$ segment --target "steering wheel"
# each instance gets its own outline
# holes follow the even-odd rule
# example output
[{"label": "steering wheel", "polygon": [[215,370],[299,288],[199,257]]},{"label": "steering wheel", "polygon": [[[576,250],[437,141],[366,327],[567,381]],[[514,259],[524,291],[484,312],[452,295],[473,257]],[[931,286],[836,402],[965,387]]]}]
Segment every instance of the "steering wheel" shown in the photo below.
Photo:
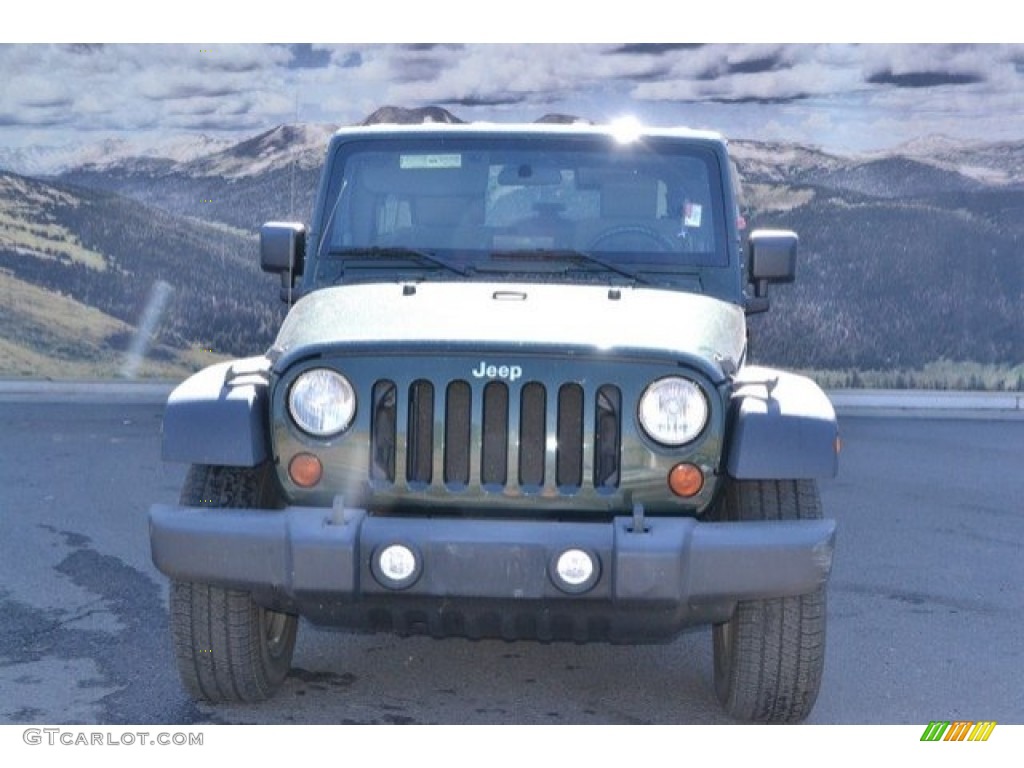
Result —
[{"label": "steering wheel", "polygon": [[[661,252],[668,252],[676,250],[676,246],[668,239],[653,228],[640,225],[620,225],[608,228],[596,236],[587,246],[588,250],[619,250],[639,251],[648,250],[653,250]],[[617,238],[633,238],[634,242],[640,241],[649,243],[654,248],[634,247],[622,249],[608,248],[608,242]]]}]

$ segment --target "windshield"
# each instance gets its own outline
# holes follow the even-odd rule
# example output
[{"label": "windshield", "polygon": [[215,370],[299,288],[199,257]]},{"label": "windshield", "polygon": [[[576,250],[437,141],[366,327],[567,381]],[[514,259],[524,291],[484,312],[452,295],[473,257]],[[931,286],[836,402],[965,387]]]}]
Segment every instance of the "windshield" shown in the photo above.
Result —
[{"label": "windshield", "polygon": [[433,138],[380,139],[343,145],[335,158],[321,230],[325,233],[319,249],[319,281],[361,279],[374,270],[428,271],[456,279],[482,274],[490,278],[503,274],[598,275],[604,280],[656,281],[659,275],[693,275],[702,267],[727,265],[725,220],[716,154],[702,146],[673,141],[618,144],[604,137],[495,139],[446,135]]}]

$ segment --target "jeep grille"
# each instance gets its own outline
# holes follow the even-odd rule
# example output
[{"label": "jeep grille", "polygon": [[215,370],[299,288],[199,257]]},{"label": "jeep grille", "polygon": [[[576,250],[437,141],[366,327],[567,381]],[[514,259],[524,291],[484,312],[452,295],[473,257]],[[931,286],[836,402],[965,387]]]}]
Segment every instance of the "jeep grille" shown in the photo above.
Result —
[{"label": "jeep grille", "polygon": [[[514,488],[526,493],[537,493],[552,485],[562,494],[572,494],[590,481],[598,489],[617,489],[621,479],[621,392],[615,385],[598,385],[592,398],[586,396],[583,384],[564,382],[551,395],[543,383],[510,384],[502,381],[473,382],[457,379],[440,385],[425,379],[414,380],[403,392],[394,381],[378,380],[372,387],[370,482],[378,488],[403,480],[412,489],[425,488],[439,481],[452,492],[476,485],[494,493]],[[591,478],[585,478],[585,451],[593,449]],[[584,413],[585,400],[595,403],[592,415]],[[400,434],[400,423],[406,423],[406,435]]]}]

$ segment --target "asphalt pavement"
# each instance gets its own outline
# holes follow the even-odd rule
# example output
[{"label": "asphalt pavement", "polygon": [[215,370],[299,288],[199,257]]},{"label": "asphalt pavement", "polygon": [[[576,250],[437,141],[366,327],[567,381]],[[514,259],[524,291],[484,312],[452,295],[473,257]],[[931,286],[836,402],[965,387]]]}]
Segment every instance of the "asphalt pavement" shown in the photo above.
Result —
[{"label": "asphalt pavement", "polygon": [[[664,646],[553,645],[348,635],[302,625],[293,670],[279,696],[258,706],[209,707],[188,700],[178,682],[167,629],[165,580],[150,562],[146,513],[151,502],[175,502],[186,468],[161,462],[159,444],[162,409],[159,393],[114,398],[54,392],[30,396],[6,391],[0,400],[0,724],[265,723],[725,723],[711,688],[710,631],[693,631]],[[839,478],[820,484],[825,512],[839,521],[837,553],[829,591],[827,660],[821,695],[809,722],[927,724],[930,720],[988,720],[1024,724],[1024,556],[1024,423],[1015,417],[979,419],[903,413],[870,418],[840,408],[844,447]]]}]

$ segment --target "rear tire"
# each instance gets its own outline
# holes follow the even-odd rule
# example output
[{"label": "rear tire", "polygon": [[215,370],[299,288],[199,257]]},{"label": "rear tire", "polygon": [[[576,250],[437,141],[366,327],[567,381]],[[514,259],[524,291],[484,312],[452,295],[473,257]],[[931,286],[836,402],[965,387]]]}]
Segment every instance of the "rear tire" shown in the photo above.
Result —
[{"label": "rear tire", "polygon": [[[250,593],[202,583],[172,581],[170,592],[171,629],[176,659],[183,684],[193,698],[213,702],[255,702],[267,699],[280,687],[290,669],[296,638],[298,620],[296,616],[266,609],[255,604]],[[272,508],[280,505],[276,482],[268,464],[255,468],[244,468],[195,465],[189,471],[181,496],[181,504],[189,506]]]},{"label": "rear tire", "polygon": [[[800,596],[739,602],[731,620],[713,627],[714,683],[716,694],[726,711],[740,721],[770,723],[797,723],[808,717],[817,698],[824,664],[826,603],[825,586]],[[820,519],[822,515],[817,486],[813,480],[733,481],[729,483],[720,510],[721,520],[773,520]]]}]

